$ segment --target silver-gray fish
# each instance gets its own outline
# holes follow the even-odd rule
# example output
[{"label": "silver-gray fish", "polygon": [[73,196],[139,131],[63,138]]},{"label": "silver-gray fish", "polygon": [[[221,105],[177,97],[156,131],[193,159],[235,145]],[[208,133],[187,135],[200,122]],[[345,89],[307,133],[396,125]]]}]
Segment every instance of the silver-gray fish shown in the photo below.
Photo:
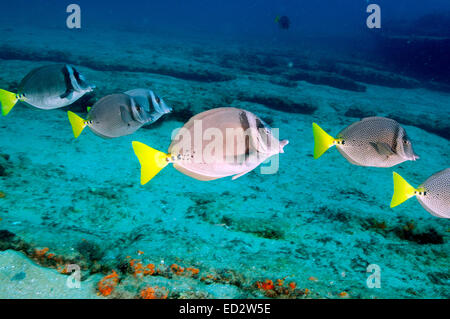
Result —
[{"label": "silver-gray fish", "polygon": [[88,83],[85,78],[74,66],[67,64],[54,64],[37,68],[28,73],[19,84],[18,92],[14,93],[3,90],[0,90],[0,101],[2,108],[2,114],[7,115],[18,101],[20,101],[40,109],[53,109],[63,107],[73,103],[87,93],[92,91],[96,86]]},{"label": "silver-gray fish", "polygon": [[314,158],[318,158],[329,148],[334,145],[338,150],[350,163],[361,166],[384,167],[391,167],[408,160],[414,161],[420,158],[414,152],[411,142],[404,129],[399,123],[392,119],[381,117],[368,117],[352,124],[343,130],[334,138],[328,134],[315,123],[313,123],[314,144]]},{"label": "silver-gray fish", "polygon": [[[152,123],[156,120],[163,114],[168,113],[171,109],[166,105],[162,99],[157,96],[151,91],[147,90],[137,91],[133,90],[126,93],[122,93],[109,95],[102,98],[89,108],[89,112],[86,120],[72,112],[68,111],[68,116],[72,127],[75,138],[79,136],[85,127],[87,126],[97,135],[104,138],[113,138],[128,135],[133,133],[144,125]],[[162,114],[157,114],[160,109]]]},{"label": "silver-gray fish", "polygon": [[394,187],[394,192],[391,203],[391,207],[394,207],[402,203],[411,197],[415,196],[421,205],[431,214],[437,217],[444,218],[450,218],[450,168],[447,168],[431,176],[422,184],[416,188],[412,186],[398,174],[395,172],[393,173]]}]

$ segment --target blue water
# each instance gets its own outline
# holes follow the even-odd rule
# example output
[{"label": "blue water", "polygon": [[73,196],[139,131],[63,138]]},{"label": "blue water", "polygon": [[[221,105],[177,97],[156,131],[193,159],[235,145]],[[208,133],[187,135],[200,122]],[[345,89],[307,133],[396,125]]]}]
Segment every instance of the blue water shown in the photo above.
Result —
[{"label": "blue water", "polygon": [[[349,0],[309,1],[209,1],[205,0],[119,1],[1,0],[0,22],[0,88],[14,91],[25,74],[40,66],[55,63],[72,63],[98,88],[68,107],[46,111],[17,104],[8,116],[0,118],[0,275],[0,298],[50,297],[48,281],[38,279],[28,291],[18,289],[21,282],[34,279],[29,260],[50,276],[63,276],[67,263],[81,266],[83,288],[79,293],[55,286],[61,297],[141,298],[148,287],[166,287],[155,295],[180,298],[450,298],[449,220],[429,215],[414,198],[393,209],[388,206],[392,195],[392,171],[397,171],[416,187],[433,174],[450,166],[450,3],[446,0],[353,1]],[[280,132],[280,139],[289,139],[276,174],[266,175],[256,170],[232,182],[231,177],[208,182],[197,181],[169,167],[144,186],[139,185],[139,164],[130,145],[135,139],[166,152],[172,132],[200,112],[222,106],[239,107],[255,113]],[[375,115],[394,118],[406,129],[420,160],[405,162],[392,168],[370,168],[351,165],[333,148],[317,161],[312,158],[313,140],[310,123],[317,122],[332,135],[361,118]],[[87,108],[106,95],[143,87],[153,89],[175,112],[129,136],[105,140],[86,129],[75,141],[65,111],[70,110],[85,117]],[[66,7],[75,1],[81,8],[81,29],[66,28]],[[368,29],[366,7],[373,2],[381,7],[381,29]],[[98,282],[114,270],[120,279],[110,295],[99,289]],[[381,271],[381,288],[374,288],[367,284],[369,264]],[[4,270],[12,252],[19,270],[15,273]],[[274,18],[288,15],[291,28],[281,29]],[[139,272],[139,265],[154,264],[159,273]],[[279,287],[276,280],[287,277]]]}]

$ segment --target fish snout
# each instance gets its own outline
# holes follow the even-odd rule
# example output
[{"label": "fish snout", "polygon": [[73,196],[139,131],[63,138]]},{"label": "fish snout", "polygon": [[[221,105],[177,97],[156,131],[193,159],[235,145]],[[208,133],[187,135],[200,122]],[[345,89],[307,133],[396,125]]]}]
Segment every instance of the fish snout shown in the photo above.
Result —
[{"label": "fish snout", "polygon": [[421,156],[419,156],[415,154],[413,154],[412,160],[415,161],[421,158],[419,157]]},{"label": "fish snout", "polygon": [[279,153],[284,153],[284,148],[283,150],[284,146],[287,146],[285,145],[289,144],[289,140],[282,140],[281,142],[280,140]]},{"label": "fish snout", "polygon": [[85,91],[88,92],[92,92],[95,88],[96,90],[96,85],[89,83],[86,85]]},{"label": "fish snout", "polygon": [[165,114],[171,113],[173,110],[173,108],[169,106],[161,99],[161,103],[162,109],[163,110]]}]

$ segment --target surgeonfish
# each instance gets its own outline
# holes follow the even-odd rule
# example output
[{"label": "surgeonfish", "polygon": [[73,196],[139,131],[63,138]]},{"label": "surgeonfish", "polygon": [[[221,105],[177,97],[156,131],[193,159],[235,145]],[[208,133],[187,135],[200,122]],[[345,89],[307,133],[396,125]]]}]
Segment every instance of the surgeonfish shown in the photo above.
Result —
[{"label": "surgeonfish", "polygon": [[283,147],[288,144],[287,140],[280,141],[274,137],[271,128],[258,117],[249,111],[230,107],[222,107],[209,110],[198,114],[191,118],[177,133],[173,138],[167,154],[136,141],[132,142],[132,146],[141,166],[141,185],[145,184],[153,178],[163,168],[172,163],[177,170],[186,175],[201,181],[208,181],[233,175],[233,180],[253,170],[271,156],[284,152]]},{"label": "surgeonfish", "polygon": [[97,135],[103,138],[113,138],[128,135],[133,133],[144,125],[152,123],[159,119],[162,115],[170,112],[171,108],[166,105],[164,101],[150,90],[141,89],[137,89],[124,93],[114,94],[103,97],[90,108],[88,108],[88,115],[86,120],[70,111],[67,114],[73,130],[74,137],[78,138],[82,131],[87,126]]},{"label": "surgeonfish", "polygon": [[40,109],[53,109],[63,107],[73,103],[87,93],[93,90],[95,86],[87,82],[82,74],[80,74],[74,66],[67,64],[53,64],[36,68],[26,75],[20,83],[17,94],[0,89],[0,101],[3,116],[7,115],[18,101],[20,101]]},{"label": "surgeonfish", "polygon": [[390,207],[394,207],[402,203],[411,197],[415,196],[424,209],[434,216],[442,218],[450,218],[450,168],[448,168],[436,173],[430,177],[422,184],[416,188],[412,186],[396,172],[393,173],[394,191]]},{"label": "surgeonfish", "polygon": [[336,146],[339,152],[352,164],[361,166],[384,167],[391,167],[408,160],[413,161],[420,158],[414,152],[410,140],[407,135],[405,130],[395,120],[382,117],[368,117],[352,124],[341,131],[336,138],[329,135],[315,123],[313,123],[314,147],[314,159],[319,158],[326,150],[332,146]]}]

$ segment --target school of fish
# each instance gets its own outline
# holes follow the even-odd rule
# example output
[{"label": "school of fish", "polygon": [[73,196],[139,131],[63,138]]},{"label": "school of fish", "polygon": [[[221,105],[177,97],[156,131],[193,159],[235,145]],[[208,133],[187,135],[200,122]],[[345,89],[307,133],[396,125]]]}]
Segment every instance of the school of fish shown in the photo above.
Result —
[{"label": "school of fish", "polygon": [[[233,180],[248,173],[273,156],[284,152],[284,147],[288,144],[288,140],[280,140],[273,134],[273,130],[258,116],[246,110],[230,107],[213,108],[198,114],[189,119],[173,138],[167,152],[159,151],[137,141],[132,141],[132,147],[141,166],[141,184],[146,184],[170,163],[183,174],[201,181],[208,181],[231,176]],[[407,161],[416,161],[420,157],[414,153],[412,143],[403,127],[395,120],[383,117],[368,117],[349,125],[334,137],[325,132],[318,124],[313,123],[314,148],[313,157],[318,160],[330,147],[335,146],[341,155],[353,165],[371,167],[388,168]],[[88,113],[86,119],[70,111],[66,112],[75,138],[87,127],[96,135],[102,138],[116,138],[132,134],[145,125],[150,125],[173,110],[156,93],[148,89],[138,88],[124,92],[108,95],[100,99],[93,105],[87,108]],[[95,90],[95,85],[88,82],[75,66],[68,64],[53,64],[40,67],[30,71],[20,83],[16,93],[0,89],[0,102],[3,117],[8,115],[16,104],[20,103],[44,110],[55,109],[71,105],[87,93]],[[390,207],[394,207],[415,196],[424,209],[434,216],[442,218],[450,218],[450,168],[446,168],[430,177],[417,188],[412,186],[396,172],[393,173],[394,191]],[[275,20],[280,24],[284,16]]]}]

